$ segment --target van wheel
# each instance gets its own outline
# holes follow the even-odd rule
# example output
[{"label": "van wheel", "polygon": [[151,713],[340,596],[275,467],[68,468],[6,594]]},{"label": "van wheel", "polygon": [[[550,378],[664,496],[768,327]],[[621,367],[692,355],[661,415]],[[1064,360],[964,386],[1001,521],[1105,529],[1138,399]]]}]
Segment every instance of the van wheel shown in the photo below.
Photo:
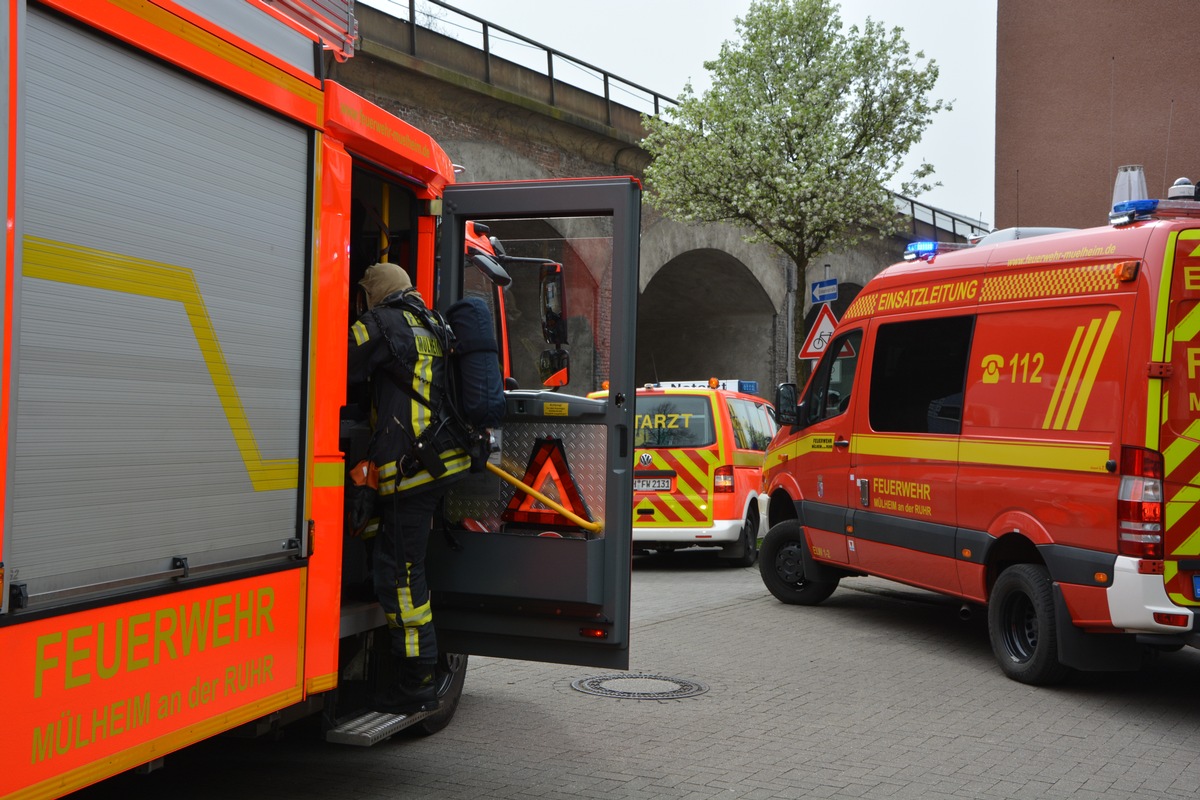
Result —
[{"label": "van wheel", "polygon": [[838,580],[817,580],[806,578],[804,568],[804,550],[807,544],[798,520],[788,520],[773,526],[764,538],[759,559],[760,574],[766,587],[776,598],[785,603],[803,605],[817,605],[829,597],[837,587]]},{"label": "van wheel", "polygon": [[1026,684],[1045,686],[1061,682],[1070,670],[1058,661],[1056,624],[1051,579],[1045,566],[1030,564],[1018,564],[1003,571],[993,587],[988,608],[988,627],[992,648],[1003,672],[1010,678]]},{"label": "van wheel", "polygon": [[736,567],[751,567],[759,556],[758,543],[758,532],[759,526],[757,512],[752,506],[743,525],[738,542],[732,546],[741,554],[729,560],[730,565]]},{"label": "van wheel", "polygon": [[441,654],[439,658],[436,673],[437,684],[436,693],[440,703],[439,708],[427,717],[409,727],[407,731],[420,736],[427,736],[437,733],[449,725],[455,713],[463,692],[468,656],[459,654]]}]

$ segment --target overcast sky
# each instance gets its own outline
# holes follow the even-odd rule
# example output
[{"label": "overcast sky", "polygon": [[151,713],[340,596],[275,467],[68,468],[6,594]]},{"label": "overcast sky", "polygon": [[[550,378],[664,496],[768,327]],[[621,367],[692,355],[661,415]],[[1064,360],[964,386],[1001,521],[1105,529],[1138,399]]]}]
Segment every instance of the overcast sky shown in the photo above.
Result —
[{"label": "overcast sky", "polygon": [[[995,42],[996,0],[840,0],[840,15],[846,28],[870,18],[902,29],[913,51],[922,50],[940,66],[940,77],[933,96],[954,101],[954,110],[938,114],[910,156],[932,163],[941,186],[918,198],[922,202],[990,225],[994,220]],[[689,79],[698,94],[710,84],[703,63],[716,57],[722,42],[735,38],[734,18],[745,13],[751,0],[448,0],[448,4],[665,96],[676,97]],[[386,10],[395,0],[358,0]],[[407,17],[407,0],[392,14]],[[452,16],[445,16],[441,25],[452,28]]]}]

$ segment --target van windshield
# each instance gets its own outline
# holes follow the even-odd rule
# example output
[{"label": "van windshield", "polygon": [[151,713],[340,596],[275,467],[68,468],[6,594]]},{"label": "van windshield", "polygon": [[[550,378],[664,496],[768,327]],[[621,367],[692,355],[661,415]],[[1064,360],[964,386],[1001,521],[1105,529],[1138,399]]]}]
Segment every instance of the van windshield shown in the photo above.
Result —
[{"label": "van windshield", "polygon": [[709,397],[697,395],[665,395],[661,396],[638,396],[635,405],[635,447],[654,448],[703,447],[715,443],[714,427]]}]

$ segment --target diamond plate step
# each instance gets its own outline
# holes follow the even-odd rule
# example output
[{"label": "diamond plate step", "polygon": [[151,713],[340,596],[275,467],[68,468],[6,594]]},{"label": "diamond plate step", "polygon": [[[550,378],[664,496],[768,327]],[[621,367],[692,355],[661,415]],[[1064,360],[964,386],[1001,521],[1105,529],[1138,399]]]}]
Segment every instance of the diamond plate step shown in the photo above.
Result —
[{"label": "diamond plate step", "polygon": [[367,712],[327,731],[325,740],[332,743],[366,747],[371,746],[390,737],[421,720],[429,716],[432,712],[426,711],[408,715],[399,715],[376,712]]}]

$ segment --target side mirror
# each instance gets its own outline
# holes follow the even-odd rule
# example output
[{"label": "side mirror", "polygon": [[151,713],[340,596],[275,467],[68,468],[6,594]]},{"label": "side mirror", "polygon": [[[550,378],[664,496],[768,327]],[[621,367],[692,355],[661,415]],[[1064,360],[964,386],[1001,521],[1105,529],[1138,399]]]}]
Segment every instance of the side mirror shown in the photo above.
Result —
[{"label": "side mirror", "polygon": [[494,284],[503,288],[509,286],[512,282],[512,278],[498,262],[489,255],[479,252],[475,252],[470,255],[469,262],[480,270],[488,280]]},{"label": "side mirror", "polygon": [[792,383],[782,383],[777,388],[775,398],[775,414],[777,422],[781,427],[785,425],[796,426],[799,421],[799,411],[797,399],[797,386]]},{"label": "side mirror", "polygon": [[541,321],[544,338],[547,344],[554,345],[559,349],[568,342],[566,317],[565,288],[562,264],[548,261],[542,263],[540,270],[541,306]]},{"label": "side mirror", "polygon": [[551,388],[558,388],[569,384],[569,355],[567,351],[559,349],[543,351],[538,361],[539,375],[544,386]]}]

